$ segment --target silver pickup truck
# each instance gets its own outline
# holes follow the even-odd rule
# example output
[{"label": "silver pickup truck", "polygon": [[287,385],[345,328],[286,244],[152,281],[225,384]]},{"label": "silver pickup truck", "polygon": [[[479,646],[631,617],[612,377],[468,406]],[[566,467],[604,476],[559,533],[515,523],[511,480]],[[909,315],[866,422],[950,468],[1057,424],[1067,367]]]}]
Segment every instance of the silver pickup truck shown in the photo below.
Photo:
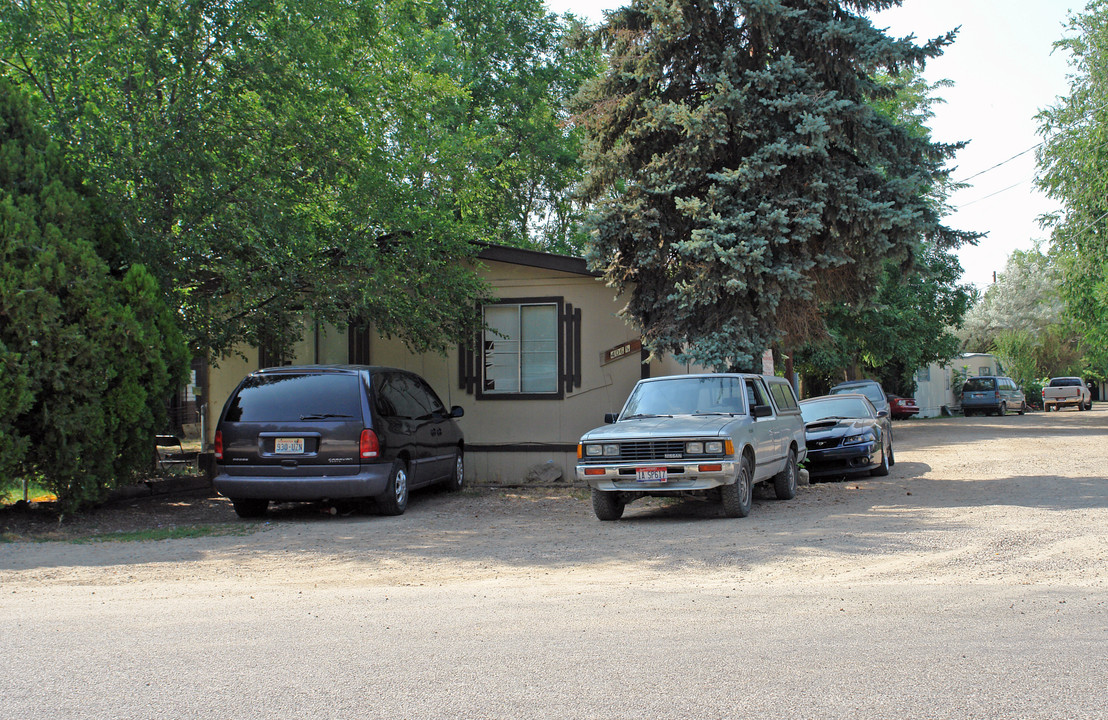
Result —
[{"label": "silver pickup truck", "polygon": [[1075,406],[1082,410],[1089,410],[1092,406],[1090,390],[1082,378],[1078,377],[1057,377],[1051,379],[1047,385],[1042,390],[1042,398],[1044,411],[1057,410],[1064,406]]},{"label": "silver pickup truck", "polygon": [[794,390],[785,379],[772,376],[730,373],[658,377],[637,382],[619,416],[608,414],[606,425],[587,432],[579,441],[576,477],[590,486],[594,512],[601,521],[621,518],[626,504],[644,496],[688,496],[721,501],[728,517],[745,517],[751,509],[754,484],[771,480],[778,499],[792,499],[796,493],[798,465],[806,456],[804,424]]}]

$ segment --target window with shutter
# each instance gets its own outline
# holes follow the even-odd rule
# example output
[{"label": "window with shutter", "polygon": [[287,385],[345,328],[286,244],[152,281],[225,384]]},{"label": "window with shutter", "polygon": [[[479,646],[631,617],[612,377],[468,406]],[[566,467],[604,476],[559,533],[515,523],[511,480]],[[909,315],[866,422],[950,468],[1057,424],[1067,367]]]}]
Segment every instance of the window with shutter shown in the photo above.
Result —
[{"label": "window with shutter", "polygon": [[482,318],[486,327],[470,346],[459,346],[459,388],[482,399],[559,399],[581,385],[581,311],[564,302],[562,297],[515,299],[489,304],[482,308]]}]

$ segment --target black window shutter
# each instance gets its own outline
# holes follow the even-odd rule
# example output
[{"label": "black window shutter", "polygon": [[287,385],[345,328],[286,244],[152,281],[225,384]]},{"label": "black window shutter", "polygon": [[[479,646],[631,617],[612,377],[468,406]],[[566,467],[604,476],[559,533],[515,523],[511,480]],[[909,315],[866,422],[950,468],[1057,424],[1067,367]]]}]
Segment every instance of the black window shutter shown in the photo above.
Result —
[{"label": "black window shutter", "polygon": [[581,354],[581,308],[575,308],[567,302],[562,319],[563,330],[564,364],[563,382],[565,393],[572,392],[574,388],[578,388],[582,385],[581,368],[582,363]]},{"label": "black window shutter", "polygon": [[351,323],[348,327],[347,331],[348,339],[348,362],[352,364],[370,364],[370,333],[368,323],[363,324],[361,323],[357,324]]},{"label": "black window shutter", "polygon": [[474,394],[478,380],[477,373],[478,359],[474,349],[479,341],[479,337],[468,343],[458,343],[458,387],[468,394]]}]

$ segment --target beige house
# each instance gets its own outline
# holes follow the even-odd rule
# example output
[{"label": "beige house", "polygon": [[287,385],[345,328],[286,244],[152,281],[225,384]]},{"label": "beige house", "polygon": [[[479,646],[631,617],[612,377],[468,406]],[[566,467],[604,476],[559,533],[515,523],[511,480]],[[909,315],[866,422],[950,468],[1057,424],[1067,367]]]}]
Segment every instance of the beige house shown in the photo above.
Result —
[{"label": "beige house", "polygon": [[[643,377],[698,371],[669,358],[645,364],[639,333],[616,314],[625,303],[577,258],[491,245],[478,254],[478,272],[489,283],[497,300],[480,308],[488,328],[476,350],[456,348],[445,354],[412,354],[399,340],[380,337],[371,330],[349,333],[344,328],[306,327],[303,340],[295,347],[288,364],[368,364],[394,366],[414,371],[426,378],[447,406],[460,405],[466,412],[459,422],[466,437],[466,475],[478,483],[509,484],[536,480],[572,482],[577,440],[585,431],[602,424],[605,412],[618,412],[636,381]],[[206,448],[210,444],[223,404],[243,376],[271,362],[255,348],[240,348],[208,370],[202,426]]]}]

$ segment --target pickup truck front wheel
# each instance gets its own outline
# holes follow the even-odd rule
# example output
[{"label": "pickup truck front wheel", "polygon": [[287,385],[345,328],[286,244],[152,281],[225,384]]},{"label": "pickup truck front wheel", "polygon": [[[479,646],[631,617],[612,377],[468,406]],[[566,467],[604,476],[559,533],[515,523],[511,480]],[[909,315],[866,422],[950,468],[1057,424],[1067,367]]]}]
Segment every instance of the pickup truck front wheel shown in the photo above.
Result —
[{"label": "pickup truck front wheel", "polygon": [[621,499],[618,492],[611,492],[601,491],[594,488],[591,492],[592,503],[595,515],[600,521],[608,521],[617,520],[622,517],[625,508],[625,504]]},{"label": "pickup truck front wheel", "polygon": [[753,472],[751,460],[748,456],[744,456],[741,461],[738,476],[735,483],[721,487],[721,497],[725,513],[728,517],[737,518],[745,517],[749,514],[752,504],[752,478]]}]

